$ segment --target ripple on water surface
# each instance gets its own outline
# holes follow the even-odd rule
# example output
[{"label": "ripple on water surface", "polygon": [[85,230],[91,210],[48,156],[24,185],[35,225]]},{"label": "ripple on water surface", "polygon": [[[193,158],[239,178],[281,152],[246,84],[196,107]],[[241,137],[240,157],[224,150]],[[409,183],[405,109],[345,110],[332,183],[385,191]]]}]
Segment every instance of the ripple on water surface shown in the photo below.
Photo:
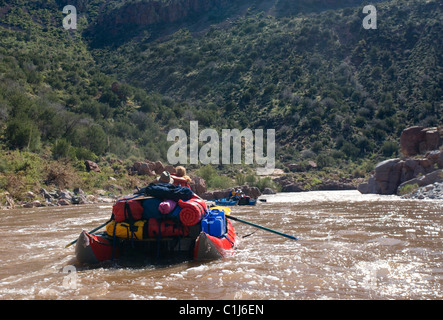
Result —
[{"label": "ripple on water surface", "polygon": [[67,273],[75,262],[73,246],[65,250],[65,245],[77,237],[83,229],[90,230],[109,219],[111,206],[72,206],[68,208],[48,208],[28,211],[13,210],[0,212],[0,231],[3,235],[0,250],[0,299],[241,299],[441,299],[443,282],[442,223],[443,201],[404,200],[392,196],[362,195],[354,191],[339,192],[315,192],[269,195],[266,202],[260,202],[254,207],[234,207],[231,215],[301,238],[298,242],[238,222],[232,221],[241,240],[234,256],[221,260],[202,263],[188,261],[172,264],[153,265],[148,261],[133,268],[117,262],[94,268],[77,268],[75,273]]}]

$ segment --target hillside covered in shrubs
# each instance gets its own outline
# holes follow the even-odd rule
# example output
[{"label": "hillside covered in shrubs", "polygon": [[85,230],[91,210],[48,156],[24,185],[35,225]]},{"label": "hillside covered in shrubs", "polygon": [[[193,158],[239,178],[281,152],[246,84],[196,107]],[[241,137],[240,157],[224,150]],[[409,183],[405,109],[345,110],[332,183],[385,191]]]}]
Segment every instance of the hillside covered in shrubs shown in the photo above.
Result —
[{"label": "hillside covered in shrubs", "polygon": [[[172,128],[181,128],[188,132],[190,120],[198,121],[200,128],[276,129],[276,163],[281,172],[316,186],[318,179],[353,179],[367,177],[378,161],[399,155],[398,138],[403,129],[411,125],[436,126],[443,122],[443,77],[442,4],[438,0],[422,1],[417,0],[376,2],[378,27],[374,30],[362,28],[363,4],[359,1],[318,2],[262,1],[216,1],[212,7],[197,6],[201,2],[178,1],[68,1],[78,9],[78,30],[66,30],[62,27],[64,0],[38,1],[13,0],[0,2],[0,189],[16,194],[20,190],[38,189],[43,186],[101,188],[113,177],[126,191],[144,183],[146,178],[128,174],[135,160],[167,161],[166,156],[170,144],[165,137]],[[214,177],[212,187],[225,186],[251,174],[247,166],[220,166],[213,169],[225,173],[226,182]],[[92,177],[85,169],[84,160],[96,161],[106,169]],[[157,17],[154,24],[140,16],[142,7],[149,8]],[[187,167],[193,172],[203,168],[193,165]]]}]

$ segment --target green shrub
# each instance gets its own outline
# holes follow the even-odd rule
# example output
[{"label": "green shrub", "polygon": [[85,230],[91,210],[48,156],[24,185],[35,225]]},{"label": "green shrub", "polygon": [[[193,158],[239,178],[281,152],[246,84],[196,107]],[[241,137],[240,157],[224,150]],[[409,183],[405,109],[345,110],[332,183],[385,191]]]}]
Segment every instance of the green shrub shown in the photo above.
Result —
[{"label": "green shrub", "polygon": [[225,189],[233,186],[233,182],[229,177],[222,175],[214,175],[208,180],[207,181],[209,190],[210,189]]},{"label": "green shrub", "polygon": [[326,154],[319,154],[316,159],[316,162],[319,167],[319,168],[330,167],[334,165],[335,163],[335,162],[334,158]]},{"label": "green shrub", "polygon": [[397,154],[399,149],[399,147],[397,143],[390,141],[385,141],[383,144],[383,145],[380,150],[385,157],[389,157]]},{"label": "green shrub", "polygon": [[278,186],[273,182],[271,177],[265,177],[263,178],[259,178],[256,184],[256,187],[260,189],[262,191],[266,188],[270,188],[274,190],[278,190]]},{"label": "green shrub", "polygon": [[214,176],[217,174],[215,168],[210,165],[205,165],[207,166],[202,167],[196,171],[196,175],[202,178],[206,181],[208,181]]},{"label": "green shrub", "polygon": [[235,177],[235,181],[237,185],[244,185],[246,182],[246,176],[242,173],[237,173]]},{"label": "green shrub", "polygon": [[7,127],[5,133],[9,146],[13,149],[17,148],[20,149],[26,149],[32,151],[37,151],[41,148],[40,136],[40,132],[37,126],[31,120],[26,117],[17,116],[13,118],[7,122]]},{"label": "green shrub", "polygon": [[62,189],[67,188],[71,188],[79,186],[80,182],[79,176],[73,167],[69,162],[52,161],[46,163],[44,169],[44,173],[43,173],[45,177],[44,182],[48,185],[53,185],[58,188]]},{"label": "green shrub", "polygon": [[54,159],[67,158],[68,158],[72,155],[70,154],[71,148],[71,143],[65,139],[58,139],[54,144],[52,150],[52,152]]},{"label": "green shrub", "polygon": [[196,171],[196,175],[202,178],[206,181],[208,189],[224,189],[233,186],[233,180],[225,175],[220,175],[213,166],[209,165],[205,165],[207,166],[202,167]]},{"label": "green shrub", "polygon": [[419,188],[418,184],[407,184],[402,187],[401,187],[399,191],[399,195],[401,195],[401,196],[415,192]]},{"label": "green shrub", "polygon": [[248,174],[245,178],[245,182],[250,186],[256,186],[257,180],[257,179],[256,175],[252,174]]}]

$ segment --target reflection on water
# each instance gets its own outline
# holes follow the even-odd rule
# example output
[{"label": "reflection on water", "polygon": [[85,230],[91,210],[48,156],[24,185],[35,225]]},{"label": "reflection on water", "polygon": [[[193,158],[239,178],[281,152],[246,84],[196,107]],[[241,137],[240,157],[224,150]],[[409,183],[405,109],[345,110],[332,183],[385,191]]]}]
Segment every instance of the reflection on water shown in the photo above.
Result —
[{"label": "reflection on water", "polygon": [[82,229],[91,230],[109,218],[111,206],[80,206],[18,210],[0,212],[0,229],[2,236],[0,251],[0,299],[387,299],[441,299],[443,280],[442,225],[443,201],[404,200],[394,196],[362,195],[355,191],[327,191],[323,192],[292,193],[263,196],[267,201],[252,207],[233,207],[232,215],[301,238],[295,241],[233,221],[240,240],[239,247],[235,255],[223,260],[200,263],[190,261],[169,265],[147,265],[131,268],[114,263],[96,268],[75,268],[74,247],[64,249],[65,245],[77,237]]}]

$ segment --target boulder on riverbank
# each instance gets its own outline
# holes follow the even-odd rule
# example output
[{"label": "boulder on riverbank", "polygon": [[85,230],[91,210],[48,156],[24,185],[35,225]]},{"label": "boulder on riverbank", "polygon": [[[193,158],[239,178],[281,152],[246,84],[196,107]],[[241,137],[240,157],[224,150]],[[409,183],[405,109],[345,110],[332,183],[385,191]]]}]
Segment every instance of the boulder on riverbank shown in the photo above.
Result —
[{"label": "boulder on riverbank", "polygon": [[388,195],[397,194],[399,188],[402,184],[418,177],[429,176],[428,180],[428,184],[436,181],[430,181],[434,175],[428,175],[435,171],[439,168],[443,168],[443,163],[439,163],[441,158],[443,162],[443,150],[437,150],[427,154],[424,158],[416,159],[389,159],[381,162],[376,166],[374,175],[368,179],[368,181],[359,185],[357,189],[363,194],[371,193]]},{"label": "boulder on riverbank", "polygon": [[300,192],[322,190],[320,191],[335,190],[356,190],[356,185],[351,178],[339,178],[335,179],[314,177],[306,177],[304,183],[298,182],[292,178],[287,176],[283,176],[278,178],[273,179],[273,182],[281,187],[281,192]]},{"label": "boulder on riverbank", "polygon": [[[157,161],[153,162],[146,160],[148,161],[139,161],[135,162],[130,170],[131,173],[134,174],[150,176],[160,175],[162,172],[166,170],[166,168],[161,161]],[[175,172],[175,169],[171,172],[172,166],[167,166],[169,172],[173,173]]]},{"label": "boulder on riverbank", "polygon": [[6,191],[0,194],[0,209],[14,209],[16,205],[14,200],[10,193]]},{"label": "boulder on riverbank", "polygon": [[274,182],[281,187],[281,192],[302,192],[306,190],[298,183],[287,177],[283,176],[284,177],[280,177],[273,179]]},{"label": "boulder on riverbank", "polygon": [[402,172],[403,166],[403,162],[399,159],[390,159],[379,163],[375,169],[375,174],[373,178],[369,179],[367,183],[360,184],[357,189],[362,193],[394,194],[396,191],[398,186],[401,179]]},{"label": "boulder on riverbank", "polygon": [[193,192],[200,196],[206,193],[207,191],[206,181],[202,178],[195,176],[191,178],[192,180],[189,184]]},{"label": "boulder on riverbank", "polygon": [[325,191],[350,190],[355,190],[356,186],[349,181],[337,181],[335,180],[327,179],[323,181],[317,186],[317,190]]},{"label": "boulder on riverbank", "polygon": [[131,172],[133,174],[144,175],[151,176],[155,176],[154,168],[152,164],[147,162],[135,162],[133,165]]},{"label": "boulder on riverbank", "polygon": [[400,145],[403,155],[407,156],[413,156],[423,154],[427,151],[439,149],[443,142],[443,127],[433,127],[427,128],[419,126],[415,126],[403,130],[403,131],[400,137]]},{"label": "boulder on riverbank", "polygon": [[[364,194],[372,193],[390,195],[400,193],[400,188],[404,188],[405,184],[423,186],[416,183],[423,179],[427,181],[419,183],[431,184],[439,181],[439,174],[434,172],[439,169],[443,169],[443,150],[437,149],[442,145],[443,139],[443,127],[438,127],[428,128],[417,126],[404,129],[400,138],[400,145],[402,153],[407,157],[405,158],[388,159],[377,164],[374,174],[368,181],[360,184],[357,189]],[[420,157],[420,153],[425,155]]]},{"label": "boulder on riverbank", "polygon": [[397,195],[404,195],[406,189],[413,189],[413,186],[418,188],[434,184],[435,183],[443,183],[443,169],[440,169],[426,175],[422,176],[406,181],[399,185],[398,189],[397,190]]}]

